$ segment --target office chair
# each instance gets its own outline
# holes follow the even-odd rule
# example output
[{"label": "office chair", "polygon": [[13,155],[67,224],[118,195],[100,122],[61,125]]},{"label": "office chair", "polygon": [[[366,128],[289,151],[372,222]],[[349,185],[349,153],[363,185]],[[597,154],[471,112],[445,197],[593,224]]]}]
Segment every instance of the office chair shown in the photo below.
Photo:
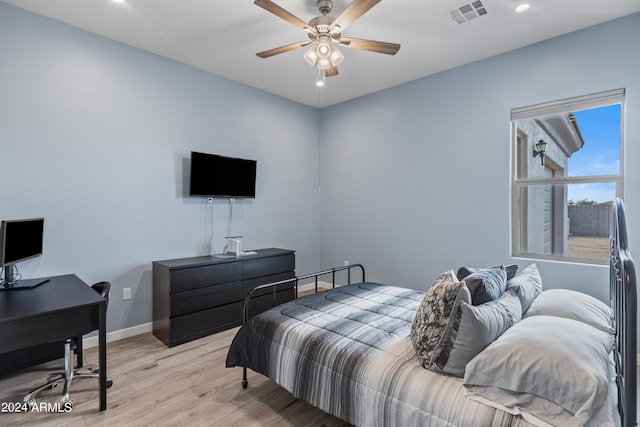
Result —
[{"label": "office chair", "polygon": [[[71,384],[75,379],[92,378],[99,379],[99,368],[94,364],[73,370],[73,365],[74,352],[78,346],[74,337],[65,341],[64,358],[65,372],[59,372],[48,375],[46,383],[30,391],[23,399],[24,402],[35,402],[35,398],[38,393],[44,390],[50,390],[58,386],[59,382],[64,382],[64,386],[61,401],[63,403],[70,402],[73,406],[74,400],[69,398],[69,391]],[[102,281],[92,285],[92,289],[99,293],[106,301],[106,306],[108,307],[110,288],[110,283]],[[107,389],[113,384],[112,380],[107,380]]]}]

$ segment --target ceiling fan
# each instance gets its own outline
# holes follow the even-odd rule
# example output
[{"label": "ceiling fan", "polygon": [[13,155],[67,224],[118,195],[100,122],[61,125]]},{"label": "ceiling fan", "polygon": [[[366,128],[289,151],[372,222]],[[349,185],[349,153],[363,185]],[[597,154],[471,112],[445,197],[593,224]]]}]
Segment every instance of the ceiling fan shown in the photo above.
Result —
[{"label": "ceiling fan", "polygon": [[310,65],[315,65],[327,77],[338,75],[338,65],[345,58],[336,45],[392,55],[397,53],[400,48],[400,44],[361,39],[342,36],[342,32],[351,24],[374,6],[382,0],[353,0],[337,18],[329,16],[334,3],[330,0],[317,0],[317,6],[321,15],[311,19],[308,24],[270,0],[255,0],[254,4],[279,17],[307,33],[309,40],[295,43],[271,49],[255,54],[263,59],[300,48],[310,46],[303,56]]}]

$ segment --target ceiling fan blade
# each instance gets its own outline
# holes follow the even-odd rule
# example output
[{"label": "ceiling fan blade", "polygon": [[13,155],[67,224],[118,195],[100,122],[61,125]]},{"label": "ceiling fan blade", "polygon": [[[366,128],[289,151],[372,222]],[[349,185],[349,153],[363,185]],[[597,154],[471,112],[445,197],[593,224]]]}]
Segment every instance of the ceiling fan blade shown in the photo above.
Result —
[{"label": "ceiling fan blade", "polygon": [[382,0],[353,0],[351,4],[335,19],[331,25],[332,29],[339,25],[340,29],[339,32],[342,32],[348,26],[369,10]]},{"label": "ceiling fan blade", "polygon": [[262,58],[267,58],[279,54],[291,51],[300,48],[304,47],[312,43],[312,41],[305,41],[303,42],[299,42],[279,47],[271,49],[261,52],[257,53],[256,55]]},{"label": "ceiling fan blade", "polygon": [[339,41],[341,45],[343,45],[346,47],[364,50],[392,55],[395,55],[399,50],[401,46],[400,44],[361,39],[344,37],[341,37]]},{"label": "ceiling fan blade", "polygon": [[337,66],[333,66],[329,68],[325,70],[324,69],[325,77],[330,77],[335,76],[339,74]]},{"label": "ceiling fan blade", "polygon": [[310,30],[309,24],[303,21],[299,18],[289,12],[281,7],[270,0],[255,0],[254,4],[262,8],[286,21],[304,31]]}]

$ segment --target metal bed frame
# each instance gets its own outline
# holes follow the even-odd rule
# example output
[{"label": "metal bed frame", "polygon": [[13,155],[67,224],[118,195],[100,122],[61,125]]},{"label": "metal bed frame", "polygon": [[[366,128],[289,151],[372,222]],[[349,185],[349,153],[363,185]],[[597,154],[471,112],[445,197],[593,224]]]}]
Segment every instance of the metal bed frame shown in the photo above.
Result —
[{"label": "metal bed frame", "polygon": [[614,359],[616,371],[616,382],[618,390],[618,407],[623,427],[629,427],[636,426],[637,382],[637,295],[635,266],[629,250],[624,205],[621,199],[615,199],[614,206],[613,225],[611,237],[610,280],[610,292],[611,306],[614,312],[616,339],[614,350]]},{"label": "metal bed frame", "polygon": [[[346,266],[333,268],[326,270],[296,277],[272,283],[264,284],[256,287],[251,290],[245,298],[243,304],[243,325],[249,320],[249,307],[250,299],[255,292],[261,290],[261,289],[272,288],[273,304],[276,305],[276,295],[277,287],[284,284],[294,283],[295,294],[295,298],[298,299],[298,286],[300,281],[312,278],[314,278],[315,286],[315,292],[318,293],[318,278],[323,275],[332,274],[332,288],[336,288],[336,272],[340,271],[347,270],[347,284],[351,284],[351,269],[356,268],[360,268],[361,272],[361,281],[365,283],[365,270],[363,264],[351,264]],[[245,390],[248,386],[247,375],[247,368],[243,366],[243,373],[242,386]]]},{"label": "metal bed frame", "polygon": [[[628,242],[625,212],[622,200],[616,199],[614,203],[613,223],[610,241],[610,301],[614,316],[615,342],[613,353],[616,372],[616,383],[618,391],[618,410],[620,414],[622,427],[636,427],[637,401],[637,290],[635,266],[630,254]],[[243,324],[249,320],[248,316],[249,312],[248,308],[251,296],[257,291],[268,288],[272,288],[274,305],[276,304],[276,294],[277,286],[289,283],[295,283],[295,296],[298,297],[298,287],[300,280],[315,278],[315,290],[318,291],[318,277],[328,274],[332,274],[332,285],[335,289],[336,272],[344,270],[348,272],[347,284],[351,284],[351,269],[360,267],[362,274],[362,282],[365,282],[365,270],[361,264],[353,264],[348,266],[340,267],[259,286],[250,291],[244,301],[243,310]],[[247,368],[243,367],[242,388],[248,388]]]}]

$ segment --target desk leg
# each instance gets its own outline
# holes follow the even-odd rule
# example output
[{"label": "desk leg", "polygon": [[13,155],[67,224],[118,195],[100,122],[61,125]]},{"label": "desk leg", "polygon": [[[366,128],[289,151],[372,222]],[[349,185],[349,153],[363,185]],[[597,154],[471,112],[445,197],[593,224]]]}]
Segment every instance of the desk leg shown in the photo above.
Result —
[{"label": "desk leg", "polygon": [[100,399],[100,411],[106,410],[107,402],[107,387],[106,389],[107,375],[106,350],[106,303],[102,302],[99,307],[99,377]]},{"label": "desk leg", "polygon": [[80,336],[75,338],[76,344],[76,369],[82,368],[83,364],[83,336]]}]

